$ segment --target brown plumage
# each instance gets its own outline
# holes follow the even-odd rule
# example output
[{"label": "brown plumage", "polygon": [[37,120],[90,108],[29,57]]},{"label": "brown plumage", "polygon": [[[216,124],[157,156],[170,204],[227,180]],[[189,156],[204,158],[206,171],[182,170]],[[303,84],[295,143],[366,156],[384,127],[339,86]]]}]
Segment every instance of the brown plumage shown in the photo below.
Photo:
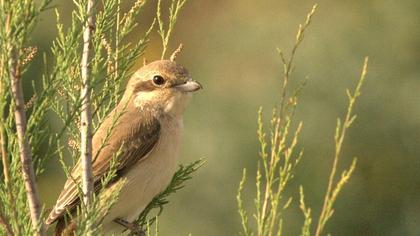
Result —
[{"label": "brown plumage", "polygon": [[[166,137],[172,134],[170,130],[180,120],[182,121],[182,114],[185,107],[188,93],[200,89],[200,85],[191,79],[186,69],[172,61],[157,61],[145,66],[135,73],[128,83],[124,94],[121,100],[114,110],[109,114],[93,137],[92,141],[93,155],[93,171],[95,191],[101,189],[101,179],[109,169],[112,158],[121,149],[117,162],[117,175],[112,182],[128,176],[131,187],[144,188],[144,191],[162,191],[162,185],[166,186],[168,181],[165,174],[164,183],[156,189],[146,185],[152,180],[140,180],[137,173],[142,171],[144,179],[144,172],[152,168],[144,169],[149,164],[141,164],[145,159],[154,158],[159,158],[162,147],[157,148],[159,142],[163,144],[162,129]],[[71,172],[72,177],[67,180],[63,189],[59,196],[56,204],[46,220],[47,226],[57,221],[56,235],[65,235],[74,230],[76,226],[73,222],[65,222],[65,216],[66,212],[74,213],[80,202],[77,186],[80,182],[81,169],[79,161]],[[131,215],[123,214],[116,210],[116,216],[130,220]],[[150,179],[155,178],[154,175],[159,178],[160,173],[150,173]],[[130,188],[122,192],[124,196],[129,195]],[[104,140],[108,131],[112,131],[108,140]],[[145,203],[139,202],[139,208],[144,208]],[[168,170],[173,172],[172,163]],[[159,166],[163,171],[166,166]],[[160,84],[161,77],[165,82]],[[145,186],[131,186],[135,184]],[[178,131],[174,133],[179,136]],[[164,138],[165,141],[171,138]],[[134,166],[137,170],[132,170]],[[148,201],[152,199],[142,199]]]}]

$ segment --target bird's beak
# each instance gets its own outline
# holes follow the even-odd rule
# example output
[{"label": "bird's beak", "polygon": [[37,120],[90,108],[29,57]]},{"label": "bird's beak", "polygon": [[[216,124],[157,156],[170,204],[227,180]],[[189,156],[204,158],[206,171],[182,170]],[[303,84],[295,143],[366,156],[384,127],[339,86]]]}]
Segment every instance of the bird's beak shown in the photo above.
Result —
[{"label": "bird's beak", "polygon": [[198,82],[194,80],[189,80],[182,84],[175,85],[174,88],[182,92],[193,92],[202,89],[202,85]]}]

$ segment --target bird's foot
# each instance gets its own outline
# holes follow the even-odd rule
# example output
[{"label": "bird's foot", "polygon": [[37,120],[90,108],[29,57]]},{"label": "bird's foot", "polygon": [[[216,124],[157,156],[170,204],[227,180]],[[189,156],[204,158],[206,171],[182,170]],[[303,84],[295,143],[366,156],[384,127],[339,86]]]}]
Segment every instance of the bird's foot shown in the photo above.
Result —
[{"label": "bird's foot", "polygon": [[124,227],[129,230],[130,230],[130,235],[141,236],[146,236],[145,232],[139,227],[139,225],[132,223],[120,218],[117,218],[113,221],[116,223]]}]

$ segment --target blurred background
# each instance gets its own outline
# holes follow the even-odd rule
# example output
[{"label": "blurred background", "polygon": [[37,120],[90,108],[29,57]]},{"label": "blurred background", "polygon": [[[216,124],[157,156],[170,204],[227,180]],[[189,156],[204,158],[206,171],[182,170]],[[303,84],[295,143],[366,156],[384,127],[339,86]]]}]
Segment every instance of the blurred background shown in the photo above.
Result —
[{"label": "blurred background", "polygon": [[[196,94],[185,116],[185,129],[181,160],[184,164],[202,157],[207,159],[206,163],[184,189],[170,198],[171,202],[159,220],[161,235],[237,235],[240,230],[240,221],[237,213],[236,194],[243,167],[248,169],[249,183],[254,181],[256,163],[258,159],[258,144],[256,134],[257,107],[264,106],[268,118],[272,107],[278,103],[282,71],[281,61],[276,51],[278,46],[288,53],[294,41],[298,24],[302,22],[314,3],[318,3],[319,7],[297,56],[293,80],[296,84],[308,77],[308,82],[301,95],[296,120],[304,123],[300,144],[305,153],[287,194],[297,199],[299,184],[305,188],[307,204],[312,208],[315,217],[319,214],[333,157],[333,137],[336,118],[344,114],[347,100],[345,88],[354,88],[360,73],[364,56],[370,56],[369,74],[356,110],[358,117],[346,140],[340,168],[348,167],[352,158],[358,156],[358,165],[356,171],[338,200],[335,213],[326,230],[334,235],[420,235],[420,9],[420,0],[360,0],[344,1],[320,0],[316,2],[305,0],[228,0],[191,0],[185,5],[171,41],[171,51],[182,42],[185,48],[177,60],[188,68],[195,79],[201,82],[205,89]],[[47,208],[51,207],[63,185],[66,177],[55,159],[50,161],[40,179],[41,196]],[[48,52],[56,33],[55,13],[52,9],[44,14],[35,31],[34,44],[40,46],[39,50]],[[285,235],[297,235],[303,219],[295,201],[284,217]],[[149,1],[138,19],[139,27],[131,39],[137,41],[155,16],[156,1]],[[149,61],[158,59],[161,52],[160,40],[155,33],[145,55]],[[70,22],[71,1],[55,0],[56,5],[64,22]],[[254,186],[250,183],[245,190],[248,209],[253,206]],[[42,57],[38,56],[31,68],[33,74],[42,72]],[[127,10],[133,1],[124,1]],[[139,60],[137,68],[143,63]]]}]

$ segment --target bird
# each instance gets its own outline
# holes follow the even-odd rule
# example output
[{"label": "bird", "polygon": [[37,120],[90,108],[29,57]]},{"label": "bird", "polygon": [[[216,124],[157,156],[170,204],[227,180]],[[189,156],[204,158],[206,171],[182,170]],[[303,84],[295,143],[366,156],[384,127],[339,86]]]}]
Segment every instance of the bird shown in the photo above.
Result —
[{"label": "bird", "polygon": [[[134,221],[141,213],[151,200],[168,186],[176,170],[181,143],[181,136],[183,129],[183,114],[194,92],[202,89],[201,84],[193,79],[186,68],[176,62],[172,60],[158,60],[145,65],[135,72],[129,80],[121,99],[114,109],[108,114],[95,133],[92,138],[92,157],[95,157],[92,162],[93,178],[96,194],[100,188],[111,189],[116,180],[124,179],[125,183],[121,189],[118,199],[109,211],[102,221],[102,230],[105,235],[119,235],[128,229],[116,221],[118,220],[129,223]],[[66,218],[66,213],[77,214],[76,209],[81,203],[78,189],[81,179],[81,165],[79,160],[73,168],[55,205],[44,222],[48,226],[57,221],[55,235],[71,235],[77,226]],[[108,186],[101,186],[101,180],[110,168],[113,158],[118,151],[116,163],[116,175]],[[115,123],[115,117],[119,117]]]}]

